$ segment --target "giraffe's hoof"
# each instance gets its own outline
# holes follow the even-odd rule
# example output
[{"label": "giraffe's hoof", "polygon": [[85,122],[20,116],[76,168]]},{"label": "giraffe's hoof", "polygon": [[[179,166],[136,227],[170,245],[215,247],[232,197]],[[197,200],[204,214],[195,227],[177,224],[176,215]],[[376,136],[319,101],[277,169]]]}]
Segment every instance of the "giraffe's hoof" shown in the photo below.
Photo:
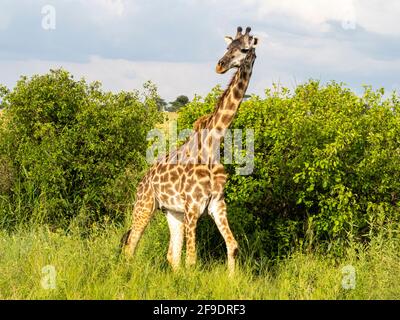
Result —
[{"label": "giraffe's hoof", "polygon": [[173,273],[175,273],[179,272],[180,268],[180,266],[178,265],[171,265],[171,269]]},{"label": "giraffe's hoof", "polygon": [[228,273],[229,277],[233,277],[235,273],[235,261],[229,261],[228,266]]},{"label": "giraffe's hoof", "polygon": [[132,257],[133,256],[132,251],[127,244],[125,247],[124,245],[123,252],[124,256],[128,259]]}]

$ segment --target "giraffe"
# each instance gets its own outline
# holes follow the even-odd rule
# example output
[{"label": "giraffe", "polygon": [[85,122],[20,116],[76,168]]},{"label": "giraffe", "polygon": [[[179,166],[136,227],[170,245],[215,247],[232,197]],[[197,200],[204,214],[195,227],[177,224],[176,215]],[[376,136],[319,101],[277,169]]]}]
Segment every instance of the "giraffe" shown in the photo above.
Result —
[{"label": "giraffe", "polygon": [[[255,59],[255,48],[259,39],[250,35],[251,28],[247,27],[244,34],[242,28],[238,26],[235,38],[225,37],[228,46],[225,54],[218,62],[215,72],[222,74],[233,68],[237,69],[228,87],[221,96],[212,114],[199,118],[194,125],[194,132],[186,143],[160,159],[151,167],[138,186],[136,200],[133,211],[133,221],[131,227],[121,240],[125,254],[129,257],[133,255],[135,249],[146,227],[150,221],[156,209],[161,209],[166,215],[170,233],[170,238],[167,259],[174,271],[178,270],[180,266],[183,243],[186,237],[186,266],[193,266],[196,262],[196,228],[199,217],[207,211],[214,221],[226,244],[228,259],[228,269],[230,274],[234,274],[235,264],[235,258],[238,252],[238,245],[230,228],[227,217],[227,210],[224,198],[224,188],[227,178],[223,165],[216,158],[212,150],[212,144],[216,141],[217,145],[222,141],[225,132],[229,127],[242,101],[250,80]],[[197,152],[192,152],[193,146],[198,146]]]}]

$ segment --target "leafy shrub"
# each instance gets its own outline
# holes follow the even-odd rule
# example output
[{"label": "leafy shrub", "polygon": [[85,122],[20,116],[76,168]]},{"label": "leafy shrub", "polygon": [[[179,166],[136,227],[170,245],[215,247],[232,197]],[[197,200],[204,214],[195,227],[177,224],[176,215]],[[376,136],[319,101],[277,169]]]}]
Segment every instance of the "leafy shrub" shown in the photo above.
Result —
[{"label": "leafy shrub", "polygon": [[146,164],[143,156],[146,152],[147,143],[146,138],[147,133],[160,118],[156,104],[157,95],[155,87],[148,82],[145,86],[145,91],[143,97],[138,91],[114,93],[102,91],[99,83],[86,84],[85,80],[75,81],[69,73],[63,70],[56,70],[41,76],[36,75],[29,79],[23,76],[11,92],[2,89],[2,97],[3,116],[8,120],[2,125],[0,140],[0,154],[7,157],[12,166],[13,178],[12,195],[8,197],[9,209],[3,216],[8,214],[7,223],[19,223],[32,220],[59,225],[64,224],[78,216],[86,226],[89,222],[112,218],[119,218],[134,194],[133,188]]},{"label": "leafy shrub", "polygon": [[[297,246],[310,247],[316,245],[340,255],[344,244],[350,239],[366,241],[376,232],[399,221],[400,193],[400,98],[394,93],[388,98],[384,98],[384,89],[374,91],[367,86],[363,95],[359,97],[341,84],[333,82],[323,86],[315,80],[297,87],[293,93],[285,88],[266,91],[266,98],[253,96],[242,104],[233,124],[233,128],[253,128],[255,133],[255,168],[250,176],[235,175],[235,165],[225,165],[229,176],[226,191],[230,223],[243,248],[257,256],[279,257]],[[203,102],[199,97],[182,109],[178,118],[179,128],[190,128],[195,119],[213,110],[219,91],[217,87]],[[208,249],[223,248],[218,232],[210,234],[207,230],[200,230]]]}]

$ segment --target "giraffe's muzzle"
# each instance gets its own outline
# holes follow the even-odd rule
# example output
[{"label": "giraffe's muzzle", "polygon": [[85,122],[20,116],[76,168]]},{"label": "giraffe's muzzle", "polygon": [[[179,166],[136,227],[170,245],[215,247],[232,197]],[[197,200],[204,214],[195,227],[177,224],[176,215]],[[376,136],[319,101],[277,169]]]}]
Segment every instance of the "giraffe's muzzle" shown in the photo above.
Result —
[{"label": "giraffe's muzzle", "polygon": [[222,74],[226,72],[229,69],[225,67],[227,66],[226,65],[223,61],[219,61],[216,67],[216,71],[218,74]]}]

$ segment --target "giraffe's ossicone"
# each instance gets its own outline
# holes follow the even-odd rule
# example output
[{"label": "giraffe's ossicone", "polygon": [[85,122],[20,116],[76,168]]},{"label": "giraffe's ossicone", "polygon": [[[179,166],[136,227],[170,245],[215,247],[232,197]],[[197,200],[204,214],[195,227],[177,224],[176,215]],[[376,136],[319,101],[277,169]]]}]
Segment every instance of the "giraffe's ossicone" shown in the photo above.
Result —
[{"label": "giraffe's ossicone", "polygon": [[221,96],[214,111],[211,115],[199,119],[196,123],[194,132],[185,143],[173,152],[160,159],[151,167],[138,186],[135,205],[133,211],[133,222],[131,228],[122,239],[125,253],[129,256],[133,255],[135,249],[155,210],[160,208],[165,212],[170,231],[170,241],[167,259],[174,270],[179,269],[183,243],[186,238],[186,265],[194,265],[196,261],[195,237],[197,222],[200,216],[207,212],[214,220],[226,243],[228,255],[228,265],[230,273],[234,273],[235,263],[235,257],[238,251],[238,245],[230,229],[227,217],[226,204],[224,200],[224,188],[227,178],[224,168],[215,154],[215,144],[220,144],[224,136],[225,131],[230,125],[242,101],[248,86],[256,56],[255,49],[259,39],[250,35],[251,28],[247,27],[244,35],[240,26],[235,37],[224,37],[228,44],[227,51],[217,64],[216,69],[217,73],[224,73],[230,69],[238,68],[228,87]]}]

